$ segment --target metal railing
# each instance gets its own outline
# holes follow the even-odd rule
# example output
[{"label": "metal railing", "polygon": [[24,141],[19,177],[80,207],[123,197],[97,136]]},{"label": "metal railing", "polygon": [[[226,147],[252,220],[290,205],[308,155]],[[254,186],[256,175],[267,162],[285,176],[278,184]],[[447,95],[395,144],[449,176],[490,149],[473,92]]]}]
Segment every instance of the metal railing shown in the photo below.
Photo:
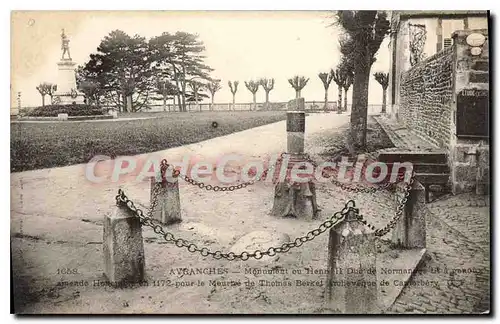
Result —
[{"label": "metal railing", "polygon": [[[256,104],[256,110],[253,103],[235,103],[234,108],[232,103],[214,103],[213,105],[209,103],[202,103],[198,104],[194,103],[187,103],[186,108],[187,112],[212,111],[242,111],[265,110],[281,110],[285,111],[287,108],[287,102],[270,102],[268,107],[266,107],[266,103],[260,102]],[[165,105],[160,104],[150,105],[147,107],[142,109],[141,112],[178,112],[179,108],[177,104],[170,103]],[[324,102],[320,101],[305,101],[305,111],[324,111]],[[10,112],[10,116],[24,115],[33,109],[38,108],[35,106],[25,106],[20,108],[16,107],[11,107]],[[370,104],[368,107],[368,114],[380,113],[383,105],[378,105]],[[337,111],[337,102],[329,101],[327,104],[327,110],[332,111]],[[351,111],[351,104],[348,104],[347,111]],[[107,109],[116,109],[113,107],[107,107]]]}]

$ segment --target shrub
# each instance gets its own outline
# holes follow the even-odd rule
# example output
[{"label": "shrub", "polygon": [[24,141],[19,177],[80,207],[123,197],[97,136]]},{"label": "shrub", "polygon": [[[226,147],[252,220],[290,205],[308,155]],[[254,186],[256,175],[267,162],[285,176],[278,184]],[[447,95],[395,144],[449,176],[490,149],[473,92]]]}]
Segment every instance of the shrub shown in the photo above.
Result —
[{"label": "shrub", "polygon": [[69,116],[81,116],[100,115],[104,115],[102,108],[85,104],[73,104],[71,105],[49,105],[38,107],[30,111],[27,115],[33,117],[57,117],[58,114],[66,113]]}]

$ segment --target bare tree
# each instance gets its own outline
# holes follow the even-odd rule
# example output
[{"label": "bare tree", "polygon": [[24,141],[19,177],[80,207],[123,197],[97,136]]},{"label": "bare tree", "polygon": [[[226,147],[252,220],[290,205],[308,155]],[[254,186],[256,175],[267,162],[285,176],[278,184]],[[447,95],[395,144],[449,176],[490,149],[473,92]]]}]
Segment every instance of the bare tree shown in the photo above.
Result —
[{"label": "bare tree", "polygon": [[389,73],[377,72],[373,74],[375,79],[382,87],[383,91],[383,97],[382,108],[381,113],[386,113],[386,98],[387,90],[389,83]]},{"label": "bare tree", "polygon": [[266,109],[269,109],[269,94],[274,88],[275,81],[274,78],[269,79],[265,78],[263,78],[259,80],[260,85],[262,86],[265,92],[265,97],[266,97],[265,101],[265,105]]},{"label": "bare tree", "polygon": [[248,90],[252,93],[253,97],[253,102],[254,110],[258,109],[257,108],[256,101],[256,94],[259,88],[259,84],[260,85],[258,81],[250,80],[249,82],[245,81],[245,85]]},{"label": "bare tree", "polygon": [[324,87],[325,92],[324,99],[324,107],[325,111],[327,109],[328,97],[328,90],[330,85],[333,78],[332,70],[329,71],[331,72],[325,73],[319,73],[318,76],[322,82]]},{"label": "bare tree", "polygon": [[51,101],[51,105],[53,101],[53,97],[57,90],[57,85],[53,84],[52,83],[50,87],[49,85],[48,93],[47,93],[49,96]]},{"label": "bare tree", "polygon": [[222,87],[220,83],[220,80],[214,80],[210,82],[206,85],[207,88],[211,94],[211,103],[210,110],[213,110],[214,100],[215,93],[221,89]]},{"label": "bare tree", "polygon": [[235,109],[235,96],[238,89],[239,81],[233,81],[233,83],[230,82],[232,81],[228,81],[228,85],[232,94],[232,102],[233,112]]},{"label": "bare tree", "polygon": [[353,82],[354,76],[354,68],[352,62],[347,59],[344,56],[340,64],[340,68],[343,74],[344,74],[345,80],[343,85],[344,93],[344,111],[347,111],[348,104],[348,100],[347,93]]},{"label": "bare tree", "polygon": [[346,80],[346,76],[343,70],[339,67],[337,67],[335,71],[333,70],[331,71],[333,80],[337,85],[338,87],[338,100],[337,113],[341,114],[342,110],[342,93],[344,85]]},{"label": "bare tree", "polygon": [[39,92],[42,98],[42,106],[45,106],[45,96],[48,95],[52,98],[53,95],[57,89],[57,86],[51,83],[45,82],[41,83],[36,87],[36,88]]},{"label": "bare tree", "polygon": [[297,99],[301,97],[301,93],[302,89],[306,86],[309,80],[309,78],[306,79],[304,76],[295,76],[292,78],[288,79],[289,84],[293,87],[296,92],[296,97]]}]

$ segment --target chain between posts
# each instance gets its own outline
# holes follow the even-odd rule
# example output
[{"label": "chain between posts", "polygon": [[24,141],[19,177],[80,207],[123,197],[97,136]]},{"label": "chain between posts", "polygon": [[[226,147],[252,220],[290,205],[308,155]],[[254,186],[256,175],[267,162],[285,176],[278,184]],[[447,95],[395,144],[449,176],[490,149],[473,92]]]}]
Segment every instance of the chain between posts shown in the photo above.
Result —
[{"label": "chain between posts", "polygon": [[[185,240],[179,239],[176,240],[172,233],[164,232],[160,225],[154,223],[152,214],[157,205],[157,198],[162,188],[162,183],[166,182],[165,175],[169,165],[166,159],[162,159],[160,167],[162,180],[161,184],[157,182],[153,188],[153,198],[146,217],[140,209],[133,210],[127,203],[131,203],[134,208],[133,202],[130,201],[120,189],[117,198],[117,204],[120,197],[125,197],[127,206],[140,217],[142,223],[153,228],[156,233],[162,234],[167,242],[172,240],[179,248],[186,245],[179,245],[178,241],[185,242]],[[341,212],[337,212],[328,220],[321,224],[319,228],[309,232],[306,236],[298,238],[294,241],[290,243],[286,243],[280,248],[270,248],[266,252],[256,251],[252,254],[247,253],[249,257],[255,257],[255,253],[259,252],[262,256],[257,258],[258,260],[264,255],[274,256],[273,251],[277,253],[287,252],[289,248],[299,246],[325,231],[345,218],[346,209],[351,202],[354,208],[354,201],[350,200]],[[396,209],[396,213],[388,224],[382,228],[377,229],[371,224],[364,220],[362,215],[360,215],[360,221],[368,227],[375,231],[375,235],[380,237],[385,235],[396,226],[404,211],[414,180],[415,174],[413,170],[410,180],[405,186],[403,190],[404,195]],[[276,165],[266,170],[259,176],[254,179],[235,186],[217,186],[207,185],[182,174],[177,170],[173,170],[173,176],[180,176],[187,182],[197,186],[202,189],[217,191],[232,191],[246,187],[266,177],[270,171],[274,173]],[[396,184],[388,183],[378,187],[351,186],[334,179],[330,180],[342,189],[347,191],[369,193],[396,188]],[[222,257],[229,256],[228,259],[232,257],[245,259],[240,255],[236,255],[232,253],[225,254],[221,253]],[[306,153],[306,160],[313,164],[314,168],[318,166]],[[188,250],[196,248],[194,252],[202,252],[193,244],[189,244]],[[342,217],[338,219],[333,224],[334,217],[340,213]],[[287,244],[290,245],[286,251],[283,250]],[[206,254],[215,256],[215,252]],[[282,158],[285,153],[281,153]],[[156,232],[161,228],[161,232]],[[172,239],[168,241],[167,237]],[[324,230],[321,230],[323,225]],[[307,236],[313,233],[312,236]],[[313,231],[320,231],[319,233]]]},{"label": "chain between posts", "polygon": [[237,254],[232,252],[226,253],[219,251],[209,251],[206,247],[200,248],[195,244],[181,238],[177,238],[171,233],[164,230],[162,226],[155,221],[151,216],[152,212],[155,207],[161,183],[157,183],[153,190],[153,200],[147,217],[143,211],[135,206],[133,202],[127,197],[122,189],[119,189],[116,198],[117,206],[124,205],[138,217],[143,225],[151,227],[155,233],[161,235],[165,241],[173,243],[180,248],[185,247],[190,253],[199,253],[203,256],[211,256],[216,259],[239,260],[246,261],[251,258],[260,259],[266,255],[272,257],[279,253],[286,253],[292,248],[299,247],[306,242],[313,240],[316,237],[344,220],[348,212],[355,210],[355,202],[351,200],[347,202],[342,210],[335,213],[327,220],[321,224],[316,229],[309,231],[306,235],[299,237],[292,241],[284,243],[280,246],[276,247],[270,247],[264,251],[257,250],[252,252],[245,251]]},{"label": "chain between posts", "polygon": [[[192,178],[185,174],[181,173],[178,171],[174,171],[174,176],[180,176],[183,180],[192,185],[197,186],[201,189],[216,191],[232,191],[240,189],[245,188],[250,185],[252,185],[261,180],[265,178],[270,174],[273,175],[276,168],[276,163],[275,165],[263,171],[261,175],[257,176],[253,179],[236,185],[226,186],[222,186],[206,184],[198,181]],[[162,165],[165,163],[168,169],[169,164],[168,164],[166,159],[162,160]],[[281,156],[282,157],[284,153],[282,153]]]},{"label": "chain between posts", "polygon": [[411,192],[412,187],[415,179],[414,176],[414,171],[409,182],[405,184],[403,191],[403,197],[399,203],[396,209],[396,213],[388,224],[381,228],[377,229],[371,224],[364,220],[361,214],[361,222],[371,229],[375,231],[375,236],[381,237],[385,235],[396,226],[404,211]]},{"label": "chain between posts", "polygon": [[[359,193],[357,192],[368,193],[374,193],[378,191],[392,190],[395,186],[393,183],[386,183],[377,187],[369,187],[365,186],[357,185],[356,186],[347,184],[342,182],[337,179],[332,178],[331,181],[333,184],[339,187],[343,190],[345,191],[354,192]],[[316,163],[311,159],[309,154],[306,154],[306,158],[308,162],[309,162],[316,168],[318,167],[317,163]]]}]

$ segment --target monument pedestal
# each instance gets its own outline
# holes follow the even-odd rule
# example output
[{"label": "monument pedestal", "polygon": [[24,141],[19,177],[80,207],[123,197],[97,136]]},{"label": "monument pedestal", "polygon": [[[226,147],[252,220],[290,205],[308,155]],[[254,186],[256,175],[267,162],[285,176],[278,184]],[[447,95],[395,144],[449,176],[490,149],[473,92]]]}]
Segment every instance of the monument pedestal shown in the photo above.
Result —
[{"label": "monument pedestal", "polygon": [[76,63],[69,59],[61,59],[61,61],[57,63],[58,67],[58,73],[57,90],[53,97],[52,104],[66,105],[77,104],[84,104],[85,102],[83,94],[77,90],[75,71]]}]

